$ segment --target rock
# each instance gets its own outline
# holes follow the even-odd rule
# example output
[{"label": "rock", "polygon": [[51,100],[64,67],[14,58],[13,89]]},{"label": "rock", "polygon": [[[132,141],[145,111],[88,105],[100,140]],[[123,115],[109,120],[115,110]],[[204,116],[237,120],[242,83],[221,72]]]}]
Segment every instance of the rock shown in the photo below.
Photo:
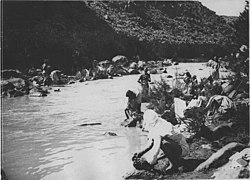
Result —
[{"label": "rock", "polygon": [[48,95],[46,93],[38,92],[34,92],[32,93],[28,96],[33,97],[44,97]]},{"label": "rock", "polygon": [[126,57],[121,55],[118,55],[112,58],[112,60],[113,63],[123,63],[127,62],[127,58]]},{"label": "rock", "polygon": [[117,136],[117,134],[113,132],[105,132],[104,135],[113,136]]},{"label": "rock", "polygon": [[156,68],[154,68],[150,70],[150,74],[157,74],[158,73]]},{"label": "rock", "polygon": [[220,149],[206,160],[206,161],[200,164],[195,170],[195,171],[199,171],[209,168],[209,167],[212,163],[220,158],[225,152],[234,148],[238,146],[243,146],[242,144],[234,142],[228,144],[227,145]]},{"label": "rock", "polygon": [[137,63],[133,62],[132,62],[129,67],[131,68],[129,69],[137,69]]},{"label": "rock", "polygon": [[3,79],[16,78],[21,78],[22,76],[21,72],[18,70],[8,69],[4,69],[6,70],[2,70],[1,74],[2,72],[2,77]]},{"label": "rock", "polygon": [[76,82],[74,81],[69,81],[68,84],[74,84]]},{"label": "rock", "polygon": [[54,92],[60,92],[62,90],[58,89],[54,89]]},{"label": "rock", "polygon": [[5,91],[14,89],[15,87],[11,82],[7,81],[1,81],[1,88],[4,93]]},{"label": "rock", "polygon": [[[246,148],[240,152],[238,152],[233,155],[229,158],[229,162],[223,166],[217,169],[212,176],[213,178],[218,179],[230,179],[245,178],[249,178],[249,169],[250,148]],[[245,160],[244,161],[244,157],[246,157],[249,159]]]},{"label": "rock", "polygon": [[90,126],[97,125],[101,125],[101,123],[85,123],[78,126]]},{"label": "rock", "polygon": [[7,81],[8,82],[12,83],[15,87],[16,88],[20,89],[28,86],[24,79],[20,78],[10,78],[12,79],[4,80],[3,83]]},{"label": "rock", "polygon": [[133,69],[130,69],[128,70],[129,74],[139,74],[141,73],[137,70]]},{"label": "rock", "polygon": [[7,95],[7,94],[11,97],[15,97],[25,95],[23,94],[28,94],[29,90],[29,85],[28,81],[26,81],[21,78],[13,78],[6,80],[2,80],[1,83],[1,88],[4,93],[2,93]]},{"label": "rock", "polygon": [[173,76],[172,75],[168,75],[167,78],[173,78]]}]

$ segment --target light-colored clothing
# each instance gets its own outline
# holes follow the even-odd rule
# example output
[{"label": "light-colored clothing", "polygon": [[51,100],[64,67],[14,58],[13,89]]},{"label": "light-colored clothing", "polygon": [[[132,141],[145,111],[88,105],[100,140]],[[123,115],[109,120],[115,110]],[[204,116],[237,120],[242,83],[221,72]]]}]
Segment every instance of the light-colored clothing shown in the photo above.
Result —
[{"label": "light-colored clothing", "polygon": [[55,82],[55,84],[58,83],[59,79],[60,80],[58,76],[59,71],[57,70],[55,70],[51,72],[50,76],[54,84]]},{"label": "light-colored clothing", "polygon": [[185,117],[184,116],[184,111],[186,108],[186,102],[182,100],[179,98],[174,98],[174,105],[176,117],[177,119]]},{"label": "light-colored clothing", "polygon": [[149,150],[144,156],[144,157],[150,164],[154,164],[157,160],[157,156],[159,155],[161,142],[164,137],[166,136],[174,141],[180,145],[182,149],[182,154],[180,155],[185,156],[189,151],[189,147],[186,141],[184,136],[182,134],[178,133],[174,130],[174,126],[169,122],[161,118],[157,115],[157,113],[152,110],[147,110],[144,114],[144,124],[149,131],[148,137],[149,141],[150,142],[154,142],[152,149]]}]

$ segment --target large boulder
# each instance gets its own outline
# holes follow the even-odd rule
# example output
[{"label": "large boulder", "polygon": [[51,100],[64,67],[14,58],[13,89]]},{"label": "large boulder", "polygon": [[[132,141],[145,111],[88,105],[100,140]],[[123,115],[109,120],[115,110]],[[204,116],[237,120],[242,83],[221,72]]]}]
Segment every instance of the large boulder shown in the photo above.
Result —
[{"label": "large boulder", "polygon": [[134,69],[130,69],[128,70],[129,74],[140,74],[140,72],[138,70]]},{"label": "large boulder", "polygon": [[108,68],[110,66],[111,62],[108,60],[104,60],[106,61],[101,61],[97,64],[100,66],[104,68]]},{"label": "large boulder", "polygon": [[172,64],[172,60],[170,59],[165,59],[162,63],[163,66],[171,66]]},{"label": "large boulder", "polygon": [[112,60],[113,63],[119,63],[123,64],[127,62],[128,61],[126,57],[122,55],[118,55],[112,58]]},{"label": "large boulder", "polygon": [[21,78],[13,78],[6,80],[2,80],[1,82],[2,94],[5,95],[9,95],[11,97],[21,96],[25,94],[28,94],[29,90],[29,83],[23,79]]},{"label": "large boulder", "polygon": [[2,77],[3,79],[16,78],[21,78],[22,77],[22,73],[18,70],[8,69],[4,69],[6,70],[2,70]]},{"label": "large boulder", "polygon": [[24,88],[28,86],[28,84],[24,79],[20,78],[12,78],[10,79],[1,81],[1,85],[4,84],[2,85],[6,84],[11,83],[13,84],[15,88],[20,89]]},{"label": "large boulder", "polygon": [[138,65],[137,67],[137,63],[133,62],[132,62],[129,67],[131,68],[129,69],[137,69]]}]

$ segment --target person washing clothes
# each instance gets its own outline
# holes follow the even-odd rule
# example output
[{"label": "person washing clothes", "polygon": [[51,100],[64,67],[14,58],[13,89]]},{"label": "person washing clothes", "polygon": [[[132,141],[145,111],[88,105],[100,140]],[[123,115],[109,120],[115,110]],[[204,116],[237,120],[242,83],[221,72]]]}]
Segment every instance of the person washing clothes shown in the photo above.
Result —
[{"label": "person washing clothes", "polygon": [[142,104],[141,97],[141,92],[140,90],[136,91],[128,90],[126,93],[126,97],[128,98],[127,103],[127,107],[125,109],[126,121],[129,120],[130,120],[130,122],[127,126],[131,127],[132,126],[136,126],[137,121],[140,121],[141,119],[140,117],[142,113],[141,110],[141,102]]},{"label": "person washing clothes", "polygon": [[[185,137],[182,134],[175,132],[174,127],[171,123],[159,117],[155,111],[151,110],[146,110],[143,116],[143,129],[148,132],[148,144],[144,149],[139,152],[134,154],[133,159],[132,157],[134,167],[139,170],[143,169],[148,170],[154,169],[154,165],[158,163],[156,162],[166,156],[169,160],[170,164],[165,171],[165,172],[169,173],[177,171],[180,164],[180,158],[188,154],[189,150],[189,146],[186,141]],[[164,152],[164,156],[158,157],[160,152],[160,148]]]}]

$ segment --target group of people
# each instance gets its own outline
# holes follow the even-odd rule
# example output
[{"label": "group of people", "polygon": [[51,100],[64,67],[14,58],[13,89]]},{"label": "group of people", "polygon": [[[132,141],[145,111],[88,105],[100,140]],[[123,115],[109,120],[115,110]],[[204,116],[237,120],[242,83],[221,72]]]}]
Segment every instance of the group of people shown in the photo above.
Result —
[{"label": "group of people", "polygon": [[137,122],[140,122],[142,113],[141,110],[141,103],[143,102],[143,98],[147,97],[149,92],[149,82],[151,82],[151,78],[147,68],[145,68],[142,75],[139,78],[137,82],[142,86],[139,89],[135,90],[128,90],[126,93],[126,97],[128,98],[127,105],[126,110],[125,108],[125,113],[127,120],[130,120],[130,124],[129,122],[128,126],[135,126]]},{"label": "group of people", "polygon": [[[182,134],[178,133],[174,130],[174,126],[169,122],[163,119],[154,111],[149,109],[142,113],[141,108],[142,98],[145,93],[149,93],[149,82],[151,82],[150,75],[146,67],[143,74],[139,77],[138,81],[141,85],[141,90],[137,91],[128,90],[126,93],[126,97],[128,98],[127,106],[125,110],[125,114],[127,119],[132,119],[131,123],[134,127],[138,121],[140,122],[143,118],[142,130],[148,132],[148,139],[146,147],[139,152],[135,153],[132,158],[133,164],[134,167],[139,170],[143,170],[142,169],[151,171],[154,169],[154,165],[162,158],[168,158],[169,162],[169,166],[165,170],[166,173],[176,172],[181,165],[181,157],[187,155],[189,148],[185,138]],[[160,150],[162,150],[164,154],[160,157]]]}]

